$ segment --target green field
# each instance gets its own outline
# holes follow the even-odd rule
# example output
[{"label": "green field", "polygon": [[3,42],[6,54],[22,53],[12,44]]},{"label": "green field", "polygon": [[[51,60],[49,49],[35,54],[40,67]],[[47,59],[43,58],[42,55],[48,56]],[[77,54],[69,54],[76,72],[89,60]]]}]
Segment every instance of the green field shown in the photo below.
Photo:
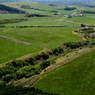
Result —
[{"label": "green field", "polygon": [[37,19],[34,18],[30,19],[27,21],[17,23],[3,24],[5,26],[9,26],[7,27],[14,26],[70,26],[77,25],[73,23],[74,24],[70,23],[61,21],[52,21],[54,20],[50,18],[48,21],[46,18],[44,19],[45,18],[41,19]]},{"label": "green field", "polygon": [[8,61],[13,60],[22,56],[37,52],[43,50],[41,47],[33,46],[29,46],[23,45],[13,42],[9,41],[5,39],[1,39],[0,37],[0,64]]},{"label": "green field", "polygon": [[19,57],[29,54],[40,51],[41,50],[43,49],[39,47],[41,46],[51,48],[53,48],[59,46],[62,42],[73,41],[79,40],[83,39],[73,34],[72,35],[72,31],[79,28],[80,27],[64,27],[62,28],[17,28],[11,29],[13,28],[0,29],[0,36],[2,36],[13,39],[26,42],[32,44],[32,46],[27,46],[19,44],[14,42],[8,41],[4,39],[0,39],[1,43],[0,50],[1,51],[0,56],[1,56],[0,63],[6,62],[7,61],[12,60]]},{"label": "green field", "polygon": [[61,95],[95,95],[95,81],[94,83],[95,78],[94,73],[95,75],[95,50],[92,51],[92,52],[85,54],[79,57],[65,65],[46,75],[39,79],[34,85],[34,87],[36,87],[44,91],[48,92],[57,93]]},{"label": "green field", "polygon": [[25,14],[0,14],[0,19],[8,19],[17,18],[21,18],[25,17]]},{"label": "green field", "polygon": [[72,31],[77,29],[81,27],[67,27],[57,28],[53,27],[55,28],[14,28],[0,29],[0,36],[8,37],[9,38],[18,40],[30,43],[32,43],[33,46],[42,46],[52,48],[59,46],[59,44],[63,43],[61,42],[74,41],[83,39],[74,34],[72,34]]},{"label": "green field", "polygon": [[86,15],[82,17],[69,18],[67,18],[64,20],[71,21],[78,23],[88,24],[95,25],[95,21],[94,23],[95,17],[94,19],[95,15]]}]

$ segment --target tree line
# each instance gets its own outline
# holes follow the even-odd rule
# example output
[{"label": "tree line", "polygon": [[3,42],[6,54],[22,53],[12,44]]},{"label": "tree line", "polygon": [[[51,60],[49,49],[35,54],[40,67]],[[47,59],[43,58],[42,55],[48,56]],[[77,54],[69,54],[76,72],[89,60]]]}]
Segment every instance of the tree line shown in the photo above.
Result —
[{"label": "tree line", "polygon": [[20,10],[19,10],[15,8],[11,7],[1,4],[0,5],[0,10],[3,10],[8,11],[8,12],[13,14],[14,13],[21,14],[25,14],[27,12]]},{"label": "tree line", "polygon": [[[11,23],[15,23],[24,21],[28,21],[28,19],[20,18],[18,19],[2,19],[0,20],[0,24],[4,24]],[[2,25],[1,26],[2,28]]]}]

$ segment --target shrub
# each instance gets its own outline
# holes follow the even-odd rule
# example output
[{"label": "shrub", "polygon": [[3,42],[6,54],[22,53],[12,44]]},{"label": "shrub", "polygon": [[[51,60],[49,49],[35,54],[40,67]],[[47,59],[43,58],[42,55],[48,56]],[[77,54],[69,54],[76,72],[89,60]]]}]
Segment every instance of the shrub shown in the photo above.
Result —
[{"label": "shrub", "polygon": [[16,75],[14,74],[9,74],[11,75],[7,75],[3,77],[3,80],[7,82],[11,81],[11,79],[16,79]]},{"label": "shrub", "polygon": [[36,58],[32,57],[26,60],[25,61],[32,65],[35,65],[35,61],[34,63],[35,59]]},{"label": "shrub", "polygon": [[16,73],[17,79],[20,79],[26,76],[27,72],[23,71],[24,72],[18,71]]},{"label": "shrub", "polygon": [[10,63],[12,63],[14,67],[23,67],[23,62],[20,60],[14,60]]},{"label": "shrub", "polygon": [[52,50],[53,52],[53,54],[58,55],[58,54],[63,52],[63,48],[59,47],[56,48]]},{"label": "shrub", "polygon": [[44,60],[40,65],[43,71],[46,67],[50,66],[50,61],[48,61]]},{"label": "shrub", "polygon": [[35,58],[36,60],[40,60],[41,56],[40,54],[36,55]]},{"label": "shrub", "polygon": [[49,58],[49,54],[48,53],[44,53],[43,51],[42,56],[44,60],[45,60]]}]

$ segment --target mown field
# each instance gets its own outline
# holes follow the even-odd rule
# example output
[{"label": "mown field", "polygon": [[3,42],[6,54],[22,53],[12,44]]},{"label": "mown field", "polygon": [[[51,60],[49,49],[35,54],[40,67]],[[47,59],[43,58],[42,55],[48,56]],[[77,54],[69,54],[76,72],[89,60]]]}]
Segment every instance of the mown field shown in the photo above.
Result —
[{"label": "mown field", "polygon": [[94,83],[95,78],[94,73],[95,75],[95,50],[92,51],[92,52],[85,54],[79,57],[65,65],[61,67],[46,75],[45,75],[38,80],[33,86],[40,89],[44,91],[50,92],[57,93],[61,95],[95,95],[95,81]]}]

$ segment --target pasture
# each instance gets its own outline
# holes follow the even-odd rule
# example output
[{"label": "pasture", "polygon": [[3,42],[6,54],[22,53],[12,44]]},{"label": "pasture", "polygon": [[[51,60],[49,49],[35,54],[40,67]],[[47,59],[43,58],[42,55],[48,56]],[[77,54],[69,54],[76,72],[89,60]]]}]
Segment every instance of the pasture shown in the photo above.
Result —
[{"label": "pasture", "polygon": [[6,19],[19,18],[24,18],[25,16],[25,14],[0,14],[0,19]]},{"label": "pasture", "polygon": [[1,33],[0,31],[0,36],[2,36],[17,40],[22,41],[29,43],[30,43],[34,46],[45,46],[43,47],[53,48],[59,46],[59,44],[60,44],[63,42],[73,41],[79,40],[83,39],[74,34],[72,34],[72,31],[77,29],[81,27],[65,27],[59,28],[55,27],[53,28],[14,28],[0,29]]},{"label": "pasture", "polygon": [[34,17],[35,18],[31,18],[27,21],[17,23],[3,24],[5,26],[11,27],[12,26],[16,27],[17,26],[73,26],[77,24],[67,22],[61,21],[56,20],[56,21],[50,18],[51,19],[43,18],[44,19],[40,18],[39,19]]},{"label": "pasture", "polygon": [[57,47],[63,42],[72,41],[80,40],[83,38],[81,38],[76,35],[72,34],[72,31],[77,29],[80,27],[64,27],[62,28],[7,28],[3,29],[5,28],[0,28],[0,36],[2,36],[12,39],[25,42],[33,44],[31,45],[33,46],[28,46],[19,44],[14,42],[9,41],[5,39],[1,39],[0,37],[0,44],[1,42],[0,50],[1,54],[0,52],[1,59],[0,57],[0,63],[1,63],[15,59],[25,55],[31,54],[42,50],[41,46],[42,47],[52,48]]},{"label": "pasture", "polygon": [[34,87],[35,87],[44,91],[48,92],[57,93],[61,95],[94,95],[95,93],[94,91],[95,87],[95,82],[94,84],[95,75],[94,77],[95,71],[95,65],[94,63],[95,59],[94,55],[95,57],[95,50],[94,50],[89,53],[83,55],[77,58],[65,65],[51,72],[46,75],[45,75],[38,80],[34,85]]},{"label": "pasture", "polygon": [[13,60],[22,56],[37,52],[42,51],[40,50],[44,50],[40,47],[34,46],[28,46],[24,45],[9,41],[5,39],[0,38],[0,64],[1,64],[8,61]]}]

